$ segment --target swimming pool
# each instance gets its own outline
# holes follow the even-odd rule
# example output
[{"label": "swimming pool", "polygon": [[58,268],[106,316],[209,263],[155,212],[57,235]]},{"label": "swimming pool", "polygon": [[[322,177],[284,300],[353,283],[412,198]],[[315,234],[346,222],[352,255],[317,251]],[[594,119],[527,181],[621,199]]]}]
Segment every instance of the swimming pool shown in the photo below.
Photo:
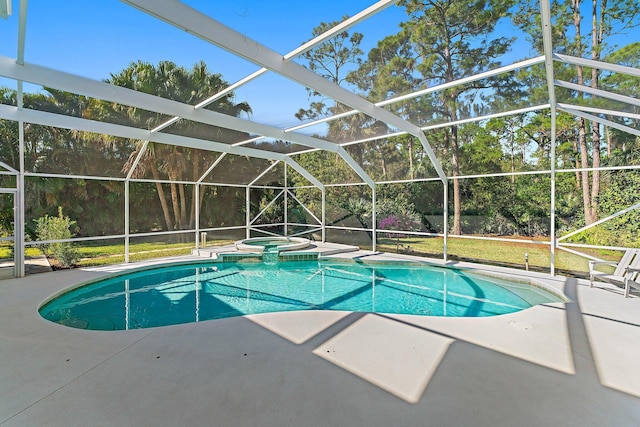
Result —
[{"label": "swimming pool", "polygon": [[567,301],[559,296],[539,287],[476,274],[467,271],[431,266],[419,263],[364,263],[321,260],[281,262],[274,266],[257,263],[205,263],[169,266],[107,278],[69,291],[45,303],[39,310],[43,318],[71,327],[96,330],[127,330],[201,321],[260,313],[305,310],[337,310],[435,316],[478,317],[499,315],[519,311],[537,304]]}]

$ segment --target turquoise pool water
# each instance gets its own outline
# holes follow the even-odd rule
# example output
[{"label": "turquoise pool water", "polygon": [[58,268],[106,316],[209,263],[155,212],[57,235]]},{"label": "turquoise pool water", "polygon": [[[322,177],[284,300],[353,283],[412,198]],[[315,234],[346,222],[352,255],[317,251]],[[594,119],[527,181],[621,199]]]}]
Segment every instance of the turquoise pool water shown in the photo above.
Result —
[{"label": "turquoise pool water", "polygon": [[564,301],[559,297],[540,288],[520,283],[512,283],[455,269],[434,267],[421,264],[373,263],[369,264],[326,261],[291,261],[269,266],[259,263],[216,263],[170,266],[108,278],[70,291],[45,304],[39,311],[48,320],[72,327],[96,330],[122,330],[154,327],[260,313],[302,310],[338,310],[435,316],[476,317],[500,315],[525,309],[537,304]]}]

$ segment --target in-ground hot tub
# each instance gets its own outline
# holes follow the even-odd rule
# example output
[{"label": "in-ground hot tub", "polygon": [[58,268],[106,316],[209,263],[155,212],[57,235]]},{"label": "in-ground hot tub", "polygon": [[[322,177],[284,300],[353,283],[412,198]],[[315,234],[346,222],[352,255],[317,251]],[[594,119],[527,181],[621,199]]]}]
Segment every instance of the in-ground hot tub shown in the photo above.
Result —
[{"label": "in-ground hot tub", "polygon": [[276,252],[296,250],[307,248],[311,243],[308,239],[296,237],[259,237],[257,238],[251,238],[242,240],[235,243],[236,248],[241,251],[256,252]]}]

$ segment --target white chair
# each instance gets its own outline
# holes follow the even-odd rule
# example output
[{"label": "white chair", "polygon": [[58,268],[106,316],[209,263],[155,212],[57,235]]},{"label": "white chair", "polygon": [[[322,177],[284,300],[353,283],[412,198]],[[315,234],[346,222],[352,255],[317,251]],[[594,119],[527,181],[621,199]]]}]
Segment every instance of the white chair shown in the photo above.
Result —
[{"label": "white chair", "polygon": [[[625,287],[625,297],[629,297],[630,287],[632,286],[640,289],[640,283],[637,282],[637,278],[640,271],[640,249],[628,249],[619,262],[599,261],[589,261],[590,283],[590,287],[593,287],[593,283],[594,279]],[[594,269],[599,264],[615,265],[617,269],[612,273],[607,273]]]},{"label": "white chair", "polygon": [[[630,288],[633,287],[640,290],[640,282],[638,281],[640,277],[640,268],[636,268],[629,266],[626,270],[628,273],[626,277],[625,284],[625,298],[628,298],[630,293]],[[640,259],[640,255],[635,258]],[[631,274],[635,274],[632,278]]]}]

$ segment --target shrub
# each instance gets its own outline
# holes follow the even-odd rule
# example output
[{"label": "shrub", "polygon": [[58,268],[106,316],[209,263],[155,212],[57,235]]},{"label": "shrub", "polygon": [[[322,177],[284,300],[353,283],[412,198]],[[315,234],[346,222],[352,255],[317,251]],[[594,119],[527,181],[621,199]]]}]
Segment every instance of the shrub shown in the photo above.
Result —
[{"label": "shrub", "polygon": [[[382,219],[378,223],[378,229],[383,230],[412,231],[419,231],[421,225],[417,214],[409,212],[403,212],[396,215],[391,214]],[[401,238],[406,236],[401,233],[395,233],[391,232],[386,234],[386,237],[394,238],[392,237]]]},{"label": "shrub", "polygon": [[[62,207],[58,207],[58,217],[46,215],[35,220],[36,224],[36,233],[38,240],[46,241],[70,239],[72,236],[72,228],[77,224],[68,217],[63,215]],[[56,242],[52,243],[41,244],[41,248],[46,255],[50,255],[64,268],[69,268],[78,260],[78,253],[71,243],[67,242]]]}]

